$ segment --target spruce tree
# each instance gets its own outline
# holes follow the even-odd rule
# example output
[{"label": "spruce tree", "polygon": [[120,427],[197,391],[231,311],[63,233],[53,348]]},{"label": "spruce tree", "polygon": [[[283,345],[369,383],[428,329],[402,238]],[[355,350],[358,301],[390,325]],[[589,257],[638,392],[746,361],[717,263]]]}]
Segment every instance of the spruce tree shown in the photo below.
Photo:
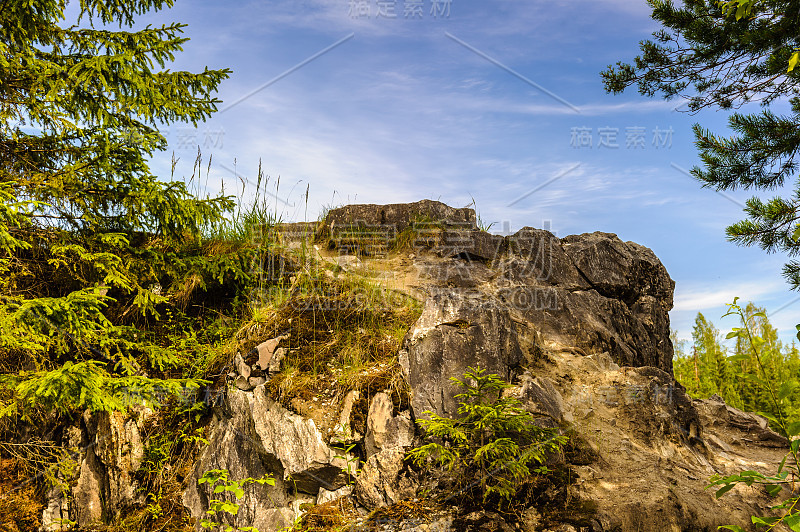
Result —
[{"label": "spruce tree", "polygon": [[[794,68],[800,56],[795,52],[800,43],[797,29],[800,18],[800,2],[793,0],[684,0],[677,6],[671,2],[651,0],[652,17],[664,27],[653,34],[655,39],[642,41],[640,54],[631,64],[619,62],[602,73],[606,90],[617,94],[634,85],[646,96],[685,97],[692,112],[705,108],[735,109],[749,102],[759,102],[766,108],[759,113],[732,113],[728,122],[735,135],[728,137],[716,135],[696,123],[694,131],[703,166],[693,168],[692,173],[704,186],[721,190],[773,190],[794,181],[794,193],[764,201],[755,196],[746,202],[745,219],[727,227],[728,238],[741,245],[757,245],[768,252],[781,251],[792,257],[800,255],[800,185],[796,173],[796,159],[800,143],[800,68]],[[784,274],[794,290],[800,288],[800,261],[792,259],[784,266]],[[776,115],[768,107],[778,99],[789,99],[792,113]]]},{"label": "spruce tree", "polygon": [[430,411],[422,412],[430,418],[416,420],[424,428],[426,437],[432,441],[410,451],[407,456],[419,467],[439,467],[452,491],[446,500],[452,500],[457,494],[462,499],[503,506],[512,503],[522,485],[536,475],[550,472],[544,464],[549,454],[559,451],[569,439],[556,429],[543,428],[537,425],[533,416],[522,408],[519,400],[511,395],[504,395],[503,390],[512,387],[497,375],[480,368],[468,367],[463,380],[452,377],[451,382],[464,390],[456,395],[459,405],[456,418],[444,418]]},{"label": "spruce tree", "polygon": [[183,182],[161,180],[150,171],[147,159],[168,144],[158,128],[176,120],[195,124],[206,119],[220,102],[212,96],[229,70],[206,70],[198,73],[169,70],[168,64],[186,41],[181,23],[132,30],[137,15],[171,6],[174,0],[81,0],[79,24],[68,25],[65,16],[66,0],[0,1],[0,283],[0,416],[71,412],[77,409],[111,410],[124,408],[132,400],[149,402],[198,384],[168,370],[177,364],[180,351],[146,331],[168,306],[187,300],[187,292],[213,278],[222,281],[229,275],[244,275],[236,264],[209,260],[203,248],[202,234],[220,221],[233,202],[227,197],[194,197]]}]

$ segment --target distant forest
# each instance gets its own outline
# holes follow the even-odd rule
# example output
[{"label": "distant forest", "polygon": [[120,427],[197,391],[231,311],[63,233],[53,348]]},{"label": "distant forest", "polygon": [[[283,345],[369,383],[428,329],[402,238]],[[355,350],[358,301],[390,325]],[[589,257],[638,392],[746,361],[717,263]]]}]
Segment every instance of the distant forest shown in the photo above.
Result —
[{"label": "distant forest", "polygon": [[[786,346],[779,340],[776,328],[771,325],[762,308],[750,303],[744,309],[750,330],[764,341],[757,350],[762,362],[760,366],[750,342],[740,337],[735,337],[735,344],[730,348],[725,346],[719,330],[701,312],[697,315],[692,333],[692,341],[678,340],[675,331],[672,336],[675,354],[673,363],[675,377],[686,389],[691,397],[704,399],[714,394],[721,396],[727,404],[742,410],[761,413],[770,419],[772,429],[782,432],[776,419],[793,420],[800,419],[800,389],[797,382],[800,375],[800,351],[795,343]],[[778,407],[770,394],[776,393]],[[766,384],[771,381],[773,392]]]}]

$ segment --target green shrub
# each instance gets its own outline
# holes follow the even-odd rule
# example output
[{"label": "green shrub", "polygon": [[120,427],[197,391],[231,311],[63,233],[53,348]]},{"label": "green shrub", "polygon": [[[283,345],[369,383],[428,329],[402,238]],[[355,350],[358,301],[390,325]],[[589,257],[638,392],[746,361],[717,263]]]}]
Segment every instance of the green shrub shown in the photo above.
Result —
[{"label": "green shrub", "polygon": [[[737,304],[738,297],[728,305],[729,310],[723,317],[734,315],[739,317],[743,326],[733,328],[726,338],[736,338],[749,347],[750,353],[735,355],[729,359],[751,356],[755,361],[760,372],[750,377],[753,383],[768,392],[774,414],[766,412],[758,412],[770,420],[772,426],[790,439],[789,451],[780,463],[774,475],[766,475],[760,472],[747,470],[731,475],[724,476],[717,474],[713,475],[707,488],[716,487],[716,498],[720,497],[741,483],[747,486],[760,485],[773,497],[780,497],[784,500],[769,509],[777,514],[773,516],[751,516],[752,524],[761,525],[771,530],[781,524],[796,532],[800,532],[800,498],[795,484],[800,472],[800,421],[789,419],[784,413],[787,408],[788,398],[799,385],[795,379],[784,380],[776,390],[776,384],[768,373],[765,366],[764,349],[765,340],[756,334],[744,309]],[[737,525],[726,525],[718,528],[740,532],[744,532],[743,528]],[[758,312],[751,317],[766,317],[766,313]]]},{"label": "green shrub", "polygon": [[487,374],[485,369],[468,367],[463,380],[452,378],[453,383],[465,389],[455,397],[461,402],[455,419],[441,417],[429,411],[424,413],[431,418],[417,420],[425,428],[426,437],[435,441],[411,450],[408,456],[419,466],[432,462],[448,477],[457,493],[467,497],[480,494],[483,504],[493,497],[510,502],[524,482],[533,475],[546,473],[548,469],[543,464],[549,452],[558,452],[568,439],[556,430],[537,427],[531,414],[522,409],[518,398],[503,396],[502,391],[511,386],[495,374]]},{"label": "green shrub", "polygon": [[[221,469],[206,471],[198,481],[198,484],[206,483],[214,487],[213,494],[231,492],[236,500],[244,496],[244,486],[248,484],[257,483],[262,485],[266,484],[271,486],[275,486],[275,480],[271,475],[267,474],[257,479],[249,477],[239,481],[228,480],[228,470]],[[233,516],[237,515],[240,507],[239,503],[220,499],[211,499],[209,503],[209,508],[206,513],[211,517],[201,519],[200,526],[205,529],[219,529],[229,532],[237,531],[244,532],[259,532],[257,528],[252,526],[238,527],[223,524],[219,519],[224,519],[225,514]]]}]

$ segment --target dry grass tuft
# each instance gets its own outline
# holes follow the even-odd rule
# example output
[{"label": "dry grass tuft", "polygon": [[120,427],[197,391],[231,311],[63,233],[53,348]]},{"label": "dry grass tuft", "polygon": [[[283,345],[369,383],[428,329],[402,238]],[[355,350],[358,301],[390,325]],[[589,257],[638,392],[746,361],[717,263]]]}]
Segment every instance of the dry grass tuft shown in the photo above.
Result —
[{"label": "dry grass tuft", "polygon": [[2,458],[0,462],[0,528],[5,532],[19,532],[36,530],[41,526],[40,519],[44,506],[41,502],[42,496],[37,489],[36,482],[26,474],[25,470],[16,459]]},{"label": "dry grass tuft", "polygon": [[403,500],[389,506],[378,508],[371,512],[367,519],[367,523],[372,530],[377,526],[388,523],[399,523],[405,521],[424,521],[441,508],[440,506],[428,499],[411,499],[407,500]]},{"label": "dry grass tuft", "polygon": [[349,525],[358,517],[358,513],[350,499],[345,497],[334,500],[324,504],[312,507],[303,515],[299,525],[299,530],[306,532],[336,532],[340,530],[350,530]]}]

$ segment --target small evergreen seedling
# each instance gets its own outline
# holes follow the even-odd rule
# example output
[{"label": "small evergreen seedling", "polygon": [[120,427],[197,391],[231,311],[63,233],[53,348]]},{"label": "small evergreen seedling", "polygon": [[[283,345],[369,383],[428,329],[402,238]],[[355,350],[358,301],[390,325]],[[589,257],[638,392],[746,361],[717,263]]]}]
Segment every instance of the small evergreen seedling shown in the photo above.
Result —
[{"label": "small evergreen seedling", "polygon": [[456,396],[460,403],[455,419],[441,417],[430,411],[424,413],[431,418],[417,420],[425,429],[427,438],[434,441],[410,451],[409,456],[418,467],[431,462],[450,477],[457,492],[467,495],[478,487],[484,503],[493,495],[508,502],[514,497],[518,489],[531,475],[548,472],[547,468],[542,465],[548,453],[558,451],[567,440],[554,429],[538,427],[530,413],[522,409],[519,400],[514,397],[503,396],[502,391],[511,386],[495,374],[487,374],[484,369],[468,367],[463,380],[451,378],[453,383],[465,390]]}]

